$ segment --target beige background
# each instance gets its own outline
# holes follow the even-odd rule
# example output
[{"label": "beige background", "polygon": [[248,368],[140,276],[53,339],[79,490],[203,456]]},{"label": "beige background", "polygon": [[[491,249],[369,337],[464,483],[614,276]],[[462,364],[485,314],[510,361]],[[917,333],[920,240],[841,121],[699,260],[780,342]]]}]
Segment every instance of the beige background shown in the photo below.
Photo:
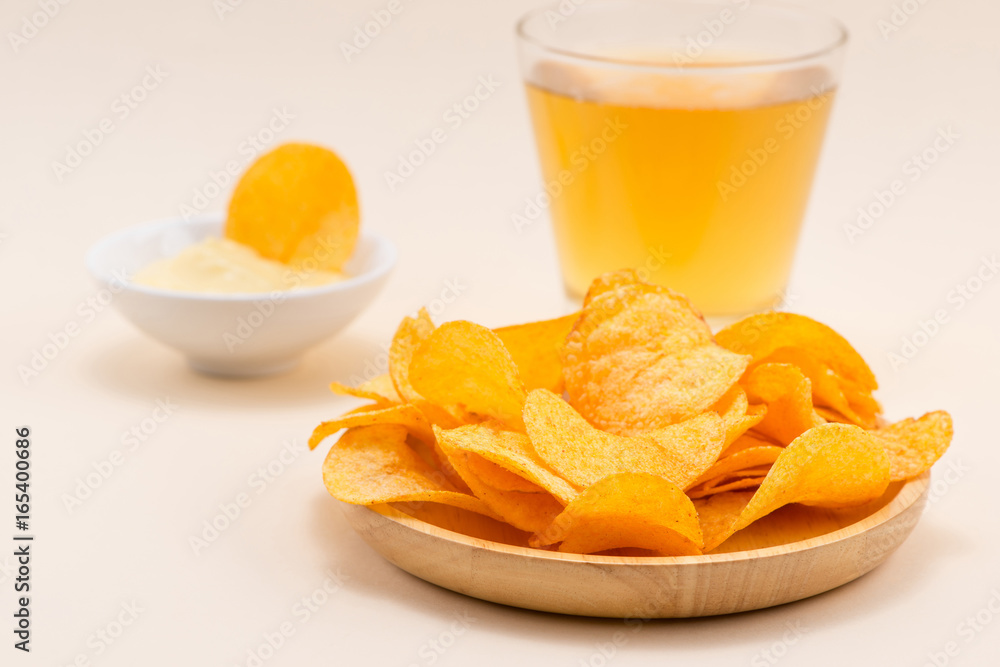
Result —
[{"label": "beige background", "polygon": [[[986,665],[1000,657],[1000,599],[1000,541],[997,516],[1000,280],[992,280],[960,310],[947,296],[1000,250],[997,193],[1000,7],[986,0],[929,1],[886,39],[877,28],[900,0],[810,2],[844,19],[853,38],[792,283],[793,308],[832,324],[858,346],[882,380],[881,398],[893,419],[947,407],[957,420],[955,444],[940,465],[934,502],[911,537],[883,568],[844,588],[795,605],[726,618],[646,624],[607,660],[597,645],[613,642],[622,622],[551,616],[482,603],[424,584],[381,560],[351,532],[319,480],[322,452],[298,452],[315,424],[351,405],[325,391],[329,380],[349,381],[380,356],[398,320],[457,284],[458,297],[437,316],[500,325],[566,312],[550,232],[543,222],[518,234],[509,219],[540,184],[511,33],[515,18],[536,3],[402,0],[403,10],[351,64],[337,46],[387,2],[245,0],[220,17],[211,0],[164,3],[82,0],[69,3],[23,44],[10,41],[40,9],[36,0],[5,0],[0,11],[3,104],[0,108],[0,282],[6,286],[2,323],[2,545],[10,540],[13,427],[28,423],[34,433],[34,652],[28,657],[10,649],[13,596],[8,546],[0,546],[0,664],[123,665],[246,665],[263,638],[288,622],[295,632],[265,664],[504,665],[772,664],[762,652],[773,648],[788,665],[921,665],[951,647],[950,665]],[[96,290],[82,266],[86,248],[112,231],[149,219],[176,215],[278,110],[295,115],[276,140],[305,139],[333,146],[354,169],[366,225],[394,238],[402,258],[381,299],[342,334],[311,353],[298,371],[273,379],[232,382],[192,375],[177,354],[140,334],[110,308],[88,314]],[[393,193],[382,176],[415,141],[441,125],[444,111],[470,93],[482,75],[501,85],[420,169]],[[895,178],[948,127],[959,137],[863,236],[850,243],[843,227]],[[195,555],[188,539],[243,492],[251,503],[208,548]],[[75,322],[81,331],[38,376],[22,382],[17,370],[56,333]],[[941,308],[949,320],[909,363],[893,370],[887,357]],[[52,165],[107,116],[115,128],[77,168],[59,178]],[[68,511],[63,498],[116,449],[124,461],[80,506]],[[142,82],[147,66],[167,74],[125,118],[114,101]],[[122,434],[150,419],[160,398],[178,406],[131,452]],[[97,637],[132,602],[143,610],[109,647]],[[327,602],[305,617],[299,599],[315,595]],[[256,471],[269,465],[281,472],[262,487]],[[343,581],[320,594],[329,570]],[[221,210],[227,194],[219,194],[206,207]]]}]

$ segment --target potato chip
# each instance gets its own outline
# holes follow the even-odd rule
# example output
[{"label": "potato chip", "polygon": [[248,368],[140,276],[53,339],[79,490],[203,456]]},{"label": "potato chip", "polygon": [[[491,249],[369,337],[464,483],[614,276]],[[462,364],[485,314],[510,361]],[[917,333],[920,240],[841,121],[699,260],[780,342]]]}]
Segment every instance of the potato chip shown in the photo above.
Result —
[{"label": "potato chip", "polygon": [[[764,358],[761,363],[782,363],[796,366],[810,381],[814,405],[830,408],[843,417],[834,421],[843,421],[844,417],[848,422],[870,429],[874,424],[870,414],[860,415],[854,410],[844,391],[844,385],[849,384],[824,363],[810,355],[803,348],[783,347]],[[750,371],[760,364],[751,364]]]},{"label": "potato chip", "polygon": [[499,519],[497,515],[476,497],[458,492],[441,473],[428,466],[415,452],[406,445],[407,431],[403,426],[388,424],[350,428],[331,448],[324,462],[323,471],[324,482],[331,495],[344,502],[363,505],[398,502],[432,502],[449,505]]},{"label": "potato chip", "polygon": [[697,500],[707,498],[712,496],[729,492],[759,487],[767,475],[754,475],[747,477],[742,477],[718,478],[711,483],[707,483],[693,488],[687,491],[687,495],[693,500]]},{"label": "potato chip", "polygon": [[684,422],[638,436],[620,436],[594,428],[566,402],[547,390],[539,389],[529,393],[524,410],[524,420],[531,443],[538,455],[550,468],[575,485],[585,488],[610,475],[626,472],[654,474],[669,480],[682,488],[695,479],[715,461],[725,442],[725,431],[721,419],[712,411]]},{"label": "potato chip", "polygon": [[489,329],[467,321],[456,321],[443,324],[428,335],[414,353],[409,366],[409,382],[420,395],[452,414],[469,414],[478,418],[492,417],[512,429],[523,431],[522,410],[526,394],[515,364],[499,337]]},{"label": "potato chip", "polygon": [[766,407],[762,404],[754,407],[753,411],[749,412],[750,408],[745,390],[738,384],[732,387],[711,409],[719,414],[725,424],[726,432],[726,446],[730,445],[750,429],[762,421],[766,412]]},{"label": "potato chip", "polygon": [[877,389],[877,384],[874,375],[859,353],[841,336],[829,327],[803,315],[783,312],[767,312],[749,316],[715,334],[718,344],[734,352],[753,355],[753,362],[761,361],[783,347],[799,348],[811,357],[829,366],[837,374],[870,390]]},{"label": "potato chip", "polygon": [[390,407],[402,402],[395,390],[388,375],[381,375],[356,387],[351,387],[338,382],[332,382],[329,389],[336,394],[361,398],[374,401],[378,407]]},{"label": "potato chip", "polygon": [[733,525],[754,494],[754,491],[739,491],[720,492],[704,498],[692,500],[698,514],[704,542],[704,552],[709,553],[731,536]]},{"label": "potato chip", "polygon": [[927,470],[948,450],[953,434],[952,420],[948,412],[936,411],[924,415],[916,420],[909,418],[870,432],[884,447],[889,457],[891,469],[890,476],[891,481],[900,481],[915,477]]},{"label": "potato chip", "polygon": [[559,551],[577,553],[592,553],[626,547],[648,549],[669,556],[696,555],[701,553],[702,536],[697,514],[693,503],[677,486],[658,476],[639,473],[621,473],[604,478],[584,491],[559,514],[549,527],[533,536],[531,545],[538,546],[560,543]]},{"label": "potato chip", "polygon": [[560,318],[494,329],[513,359],[526,390],[545,388],[560,394],[563,388],[562,367],[559,352],[580,313],[574,313]]},{"label": "potato chip", "polygon": [[489,485],[501,491],[515,491],[527,493],[544,493],[545,489],[481,456],[467,452],[466,458],[469,469],[474,475]]},{"label": "potato chip", "polygon": [[416,318],[405,317],[397,329],[390,346],[389,355],[389,374],[395,389],[402,400],[418,407],[425,415],[431,423],[447,428],[455,427],[462,423],[459,417],[428,401],[413,388],[409,378],[409,369],[414,353],[421,343],[434,331],[435,327],[426,310],[421,308]]},{"label": "potato chip", "polygon": [[350,412],[340,418],[322,423],[315,428],[308,442],[309,448],[313,449],[325,438],[343,429],[357,427],[375,425],[401,425],[409,432],[421,439],[433,442],[434,436],[429,423],[419,409],[412,405],[402,404],[386,408],[366,407],[359,412]]},{"label": "potato chip", "polygon": [[731,444],[726,447],[720,455],[719,459],[732,455],[739,451],[752,447],[770,446],[774,445],[781,446],[780,443],[761,434],[752,431],[743,435]]},{"label": "potato chip", "polygon": [[707,470],[689,486],[694,486],[727,474],[752,468],[763,465],[769,465],[775,462],[782,451],[782,447],[770,445],[746,447],[720,459]]},{"label": "potato chip", "polygon": [[359,208],[353,178],[345,165],[335,153],[323,147],[299,143],[288,143],[262,155],[244,173],[238,182],[230,200],[225,229],[225,237],[254,248],[261,256],[307,271],[324,270],[339,271],[354,252],[359,230]]},{"label": "potato chip", "polygon": [[493,486],[474,473],[468,459],[477,455],[449,447],[448,440],[443,438],[441,445],[451,464],[471,490],[473,494],[506,522],[518,529],[530,532],[536,532],[544,529],[563,511],[563,505],[553,496],[546,492],[527,492],[503,490]]},{"label": "potato chip", "polygon": [[579,490],[552,471],[538,455],[532,446],[528,437],[522,433],[503,430],[499,423],[489,421],[479,424],[472,424],[449,430],[435,429],[436,438],[450,448],[475,454],[542,488],[553,495],[565,505],[578,495]]},{"label": "potato chip", "polygon": [[825,424],[809,430],[786,447],[771,467],[770,472],[733,527],[735,532],[782,506],[793,502],[814,506],[839,508],[861,505],[882,496],[889,484],[890,461],[882,445],[866,431],[857,426],[840,424]]},{"label": "potato chip", "polygon": [[825,422],[813,409],[811,383],[797,367],[787,364],[766,363],[756,367],[741,380],[741,384],[744,388],[751,403],[764,403],[768,410],[760,422],[753,429],[783,444],[787,444],[811,428]]},{"label": "potato chip", "polygon": [[629,435],[679,422],[701,413],[720,400],[745,370],[750,357],[732,353],[715,344],[708,326],[686,298],[662,287],[636,282],[617,286],[596,294],[584,307],[561,353],[566,390],[570,403],[594,426],[619,434]]}]

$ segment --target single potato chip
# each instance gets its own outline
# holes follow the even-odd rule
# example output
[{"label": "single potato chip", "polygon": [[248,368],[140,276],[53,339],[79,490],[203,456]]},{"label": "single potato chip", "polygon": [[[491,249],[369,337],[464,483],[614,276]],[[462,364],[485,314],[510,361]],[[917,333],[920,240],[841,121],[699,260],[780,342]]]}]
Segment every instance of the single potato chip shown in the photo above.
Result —
[{"label": "single potato chip", "polygon": [[351,412],[337,419],[324,422],[315,428],[308,443],[310,449],[314,449],[325,438],[343,429],[357,427],[375,425],[399,425],[405,427],[408,432],[421,439],[433,442],[434,436],[429,423],[419,409],[412,405],[403,404],[384,408],[370,409],[366,407],[360,412]]},{"label": "single potato chip", "polygon": [[562,367],[559,353],[579,314],[578,312],[559,318],[494,329],[515,362],[526,390],[545,388],[560,394],[563,388]]},{"label": "single potato chip", "polygon": [[455,321],[443,324],[428,335],[416,350],[409,365],[409,382],[420,395],[452,414],[470,415],[481,418],[490,417],[499,421],[509,428],[524,431],[521,414],[526,394],[515,363],[497,335],[487,328],[467,321]]},{"label": "single potato chip", "polygon": [[712,483],[707,483],[693,488],[687,491],[687,495],[694,500],[702,499],[729,492],[759,487],[767,475],[756,475],[748,477],[732,477],[724,479],[719,478]]},{"label": "single potato chip", "polygon": [[753,411],[749,412],[750,408],[745,390],[738,384],[732,387],[711,409],[719,414],[725,424],[726,432],[726,446],[732,444],[749,430],[761,422],[766,414],[766,407],[762,404],[753,407]]},{"label": "single potato chip", "polygon": [[715,344],[708,325],[686,298],[665,288],[632,280],[634,272],[625,272],[623,276],[605,276],[606,290],[593,293],[568,337],[561,354],[566,391],[570,402],[588,421],[601,429],[624,435],[630,435],[683,421],[701,413],[720,400],[741,376],[750,360],[748,356],[733,353]]},{"label": "single potato chip", "polygon": [[773,464],[784,449],[781,447],[769,445],[747,447],[721,458],[689,486],[693,486],[707,482],[712,479],[759,466]]},{"label": "single potato chip", "polygon": [[553,470],[570,482],[582,488],[588,487],[604,478],[617,473],[648,473],[667,479],[682,488],[695,479],[715,461],[725,442],[725,431],[721,419],[713,412],[706,413],[685,422],[649,432],[641,436],[620,436],[594,428],[563,399],[543,388],[529,393],[524,410],[524,421],[532,445],[540,458]]},{"label": "single potato chip", "polygon": [[501,491],[514,491],[526,493],[544,493],[545,489],[495,463],[476,454],[466,452],[466,461],[471,472],[480,479],[490,486]]},{"label": "single potato chip", "polygon": [[339,272],[353,253],[359,232],[359,208],[353,179],[346,166],[335,153],[323,147],[299,143],[283,144],[258,158],[240,178],[230,200],[225,228],[225,237],[253,248],[263,257],[281,262],[303,271],[327,270]]},{"label": "single potato chip", "polygon": [[626,547],[648,549],[669,556],[696,555],[701,553],[702,535],[696,510],[692,502],[679,488],[663,478],[648,474],[622,473],[604,478],[584,491],[559,514],[549,527],[531,537],[533,547],[560,543],[559,551],[575,553],[592,553]]},{"label": "single potato chip", "polygon": [[475,454],[542,488],[566,504],[578,495],[579,490],[554,472],[537,454],[527,436],[519,432],[503,430],[502,425],[497,422],[488,421],[483,423],[467,425],[448,430],[435,428],[435,433],[439,441],[452,449]]},{"label": "single potato chip", "polygon": [[446,439],[442,439],[441,445],[450,463],[470,489],[475,496],[506,522],[518,529],[534,533],[545,528],[562,512],[563,506],[555,497],[545,491],[539,492],[533,490],[528,492],[503,490],[493,486],[474,473],[469,460],[477,455],[451,448]]},{"label": "single potato chip", "polygon": [[877,383],[871,370],[858,352],[841,336],[829,327],[805,316],[786,312],[767,312],[749,316],[715,334],[718,344],[734,352],[753,355],[753,362],[759,362],[783,347],[799,348],[811,357],[829,366],[837,374],[870,390],[877,389]]},{"label": "single potato chip", "polygon": [[794,502],[813,506],[839,508],[861,505],[880,497],[885,491],[890,481],[890,461],[881,443],[866,431],[857,426],[840,424],[825,424],[809,430],[786,447],[773,464],[766,478],[734,526],[735,532],[784,505]]},{"label": "single potato chip", "polygon": [[899,481],[916,477],[931,467],[949,448],[953,435],[952,418],[945,410],[928,413],[917,419],[909,418],[870,432],[884,447],[889,457],[891,469],[890,476],[891,481]]},{"label": "single potato chip", "polygon": [[394,388],[388,375],[380,375],[353,388],[339,382],[331,382],[330,389],[333,393],[375,401],[375,405],[379,407],[390,407],[402,402]]},{"label": "single potato chip", "polygon": [[732,532],[731,528],[754,494],[754,491],[741,491],[719,492],[704,498],[692,500],[698,514],[704,542],[704,552],[709,553],[731,536]]},{"label": "single potato chip", "polygon": [[766,363],[756,367],[741,380],[741,384],[744,388],[751,403],[761,403],[767,406],[767,412],[753,429],[783,444],[787,444],[809,429],[825,422],[813,408],[811,383],[798,368],[789,364]]},{"label": "single potato chip", "polygon": [[331,448],[324,462],[323,479],[330,494],[343,502],[364,505],[399,502],[431,502],[449,505],[501,520],[498,516],[476,497],[458,492],[439,471],[434,470],[406,444],[407,432],[403,426],[388,424],[350,428]]}]

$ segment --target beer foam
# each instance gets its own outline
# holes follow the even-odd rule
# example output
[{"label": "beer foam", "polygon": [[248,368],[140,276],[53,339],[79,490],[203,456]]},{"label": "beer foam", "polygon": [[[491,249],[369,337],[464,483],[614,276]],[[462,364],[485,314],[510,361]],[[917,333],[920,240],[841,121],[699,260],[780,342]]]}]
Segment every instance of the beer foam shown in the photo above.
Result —
[{"label": "beer foam", "polygon": [[719,54],[714,59],[676,66],[684,61],[659,53],[630,51],[624,63],[622,54],[616,54],[616,63],[597,63],[584,65],[553,60],[539,62],[529,77],[529,82],[552,92],[584,101],[634,107],[684,109],[735,109],[768,106],[806,99],[828,91],[833,79],[825,68],[814,66],[790,70],[778,70],[765,67],[739,69],[739,65],[748,61],[735,54]]}]

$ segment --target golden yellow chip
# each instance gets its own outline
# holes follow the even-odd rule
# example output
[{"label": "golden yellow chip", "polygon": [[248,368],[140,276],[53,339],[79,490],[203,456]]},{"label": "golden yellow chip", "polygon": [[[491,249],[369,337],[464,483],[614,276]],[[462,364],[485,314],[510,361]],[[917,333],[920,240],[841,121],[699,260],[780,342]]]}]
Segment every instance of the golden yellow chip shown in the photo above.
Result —
[{"label": "golden yellow chip", "polygon": [[230,200],[225,229],[225,237],[254,248],[263,257],[285,263],[297,269],[308,271],[323,270],[340,271],[355,249],[359,227],[359,210],[353,178],[345,165],[335,153],[323,147],[289,142],[259,157],[240,178]]},{"label": "golden yellow chip", "polygon": [[501,340],[515,362],[526,390],[545,388],[560,394],[563,387],[562,368],[559,352],[580,313],[574,313],[564,317],[525,324],[499,328],[494,331]]},{"label": "golden yellow chip", "polygon": [[434,429],[438,440],[451,449],[462,451],[477,455],[544,489],[565,504],[575,498],[579,490],[554,472],[538,455],[532,446],[528,437],[522,433],[504,430],[499,423],[488,421],[480,424],[472,424],[449,430]]},{"label": "golden yellow chip", "polygon": [[494,418],[509,428],[524,431],[521,414],[526,394],[514,362],[499,337],[488,328],[466,321],[455,321],[443,324],[432,332],[417,348],[409,365],[409,382],[421,396],[455,415],[468,415],[470,419]]},{"label": "golden yellow chip", "polygon": [[473,474],[487,484],[501,491],[516,491],[526,493],[544,493],[545,489],[481,456],[466,451],[466,463]]},{"label": "golden yellow chip", "polygon": [[447,428],[458,426],[462,422],[457,416],[428,401],[414,389],[409,379],[409,369],[414,353],[423,341],[434,331],[435,327],[426,310],[421,308],[416,318],[405,317],[399,325],[391,343],[389,353],[389,375],[396,390],[401,399],[418,407],[431,423]]},{"label": "golden yellow chip", "polygon": [[570,402],[589,422],[602,429],[625,435],[634,434],[679,422],[701,413],[720,400],[741,376],[750,359],[716,345],[707,324],[686,298],[662,287],[636,282],[617,285],[611,280],[607,290],[598,292],[584,307],[561,353],[566,390]]},{"label": "golden yellow chip", "polygon": [[797,367],[788,364],[766,363],[758,366],[748,373],[741,381],[751,403],[762,403],[766,405],[767,411],[760,423],[755,426],[755,430],[786,445],[811,428],[819,425],[825,422],[813,409],[811,383]]},{"label": "golden yellow chip", "polygon": [[697,511],[704,542],[704,552],[709,553],[731,536],[733,525],[754,494],[754,491],[740,491],[721,492],[699,499],[692,500]]},{"label": "golden yellow chip", "polygon": [[749,430],[761,422],[766,412],[766,406],[762,404],[753,407],[752,412],[744,389],[738,384],[732,387],[711,409],[719,414],[725,424],[726,434],[726,447],[732,444]]},{"label": "golden yellow chip", "polygon": [[690,486],[704,483],[715,478],[739,471],[753,468],[757,466],[773,464],[784,449],[781,447],[770,445],[744,447],[720,459],[707,470],[696,480]]},{"label": "golden yellow chip", "polygon": [[695,479],[714,462],[725,443],[725,430],[721,419],[712,411],[683,422],[638,436],[620,436],[594,428],[565,401],[548,390],[538,389],[529,393],[524,409],[524,421],[531,443],[538,455],[550,468],[575,485],[585,488],[610,475],[626,472],[653,474],[667,479],[682,488]]},{"label": "golden yellow chip", "polygon": [[560,543],[559,551],[575,553],[592,553],[626,547],[646,549],[668,556],[696,555],[701,553],[702,536],[697,514],[693,503],[677,486],[655,475],[630,473],[621,473],[604,478],[584,491],[544,530],[533,536],[532,546],[542,546]]},{"label": "golden yellow chip", "polygon": [[439,471],[434,470],[406,444],[407,430],[399,425],[383,424],[349,429],[331,448],[324,462],[323,471],[324,482],[331,495],[344,502],[363,505],[399,502],[431,502],[449,505],[499,519],[497,515],[476,497],[458,492]]},{"label": "golden yellow chip", "polygon": [[448,447],[448,439],[442,439],[440,444],[450,463],[474,494],[478,498],[497,515],[514,527],[529,532],[535,532],[545,529],[563,509],[563,504],[550,494],[544,491],[533,490],[528,492],[504,490],[494,487],[474,473],[469,463],[469,459],[477,455]]},{"label": "golden yellow chip", "polygon": [[936,411],[924,415],[916,420],[909,418],[870,432],[884,446],[889,457],[891,468],[890,477],[891,481],[900,481],[918,476],[928,469],[947,451],[953,436],[953,428],[951,416],[945,411]]},{"label": "golden yellow chip", "polygon": [[803,315],[783,312],[767,312],[749,316],[715,334],[718,344],[737,353],[753,355],[753,362],[761,361],[783,347],[798,348],[811,357],[827,365],[840,376],[870,390],[877,389],[877,384],[874,375],[859,353],[841,336],[829,327]]},{"label": "golden yellow chip", "polygon": [[759,487],[767,475],[755,475],[747,477],[738,477],[718,478],[712,482],[697,486],[687,491],[687,495],[694,500],[698,500],[733,491],[742,490]]},{"label": "golden yellow chip", "polygon": [[315,428],[308,442],[309,448],[313,449],[325,438],[343,429],[356,427],[376,425],[401,425],[410,433],[421,439],[433,442],[434,436],[429,423],[421,411],[414,406],[405,404],[383,408],[375,406],[362,408],[361,411],[352,411],[337,419],[324,422]]},{"label": "golden yellow chip", "polygon": [[351,387],[338,382],[331,382],[330,389],[333,393],[371,400],[379,407],[390,407],[402,402],[394,388],[388,375],[381,375],[356,387]]},{"label": "golden yellow chip", "polygon": [[793,502],[814,506],[839,508],[861,505],[882,496],[889,484],[890,474],[889,458],[880,442],[859,426],[840,424],[825,424],[809,430],[786,447],[773,464],[766,478],[734,526],[734,531],[739,530],[782,506]]}]

